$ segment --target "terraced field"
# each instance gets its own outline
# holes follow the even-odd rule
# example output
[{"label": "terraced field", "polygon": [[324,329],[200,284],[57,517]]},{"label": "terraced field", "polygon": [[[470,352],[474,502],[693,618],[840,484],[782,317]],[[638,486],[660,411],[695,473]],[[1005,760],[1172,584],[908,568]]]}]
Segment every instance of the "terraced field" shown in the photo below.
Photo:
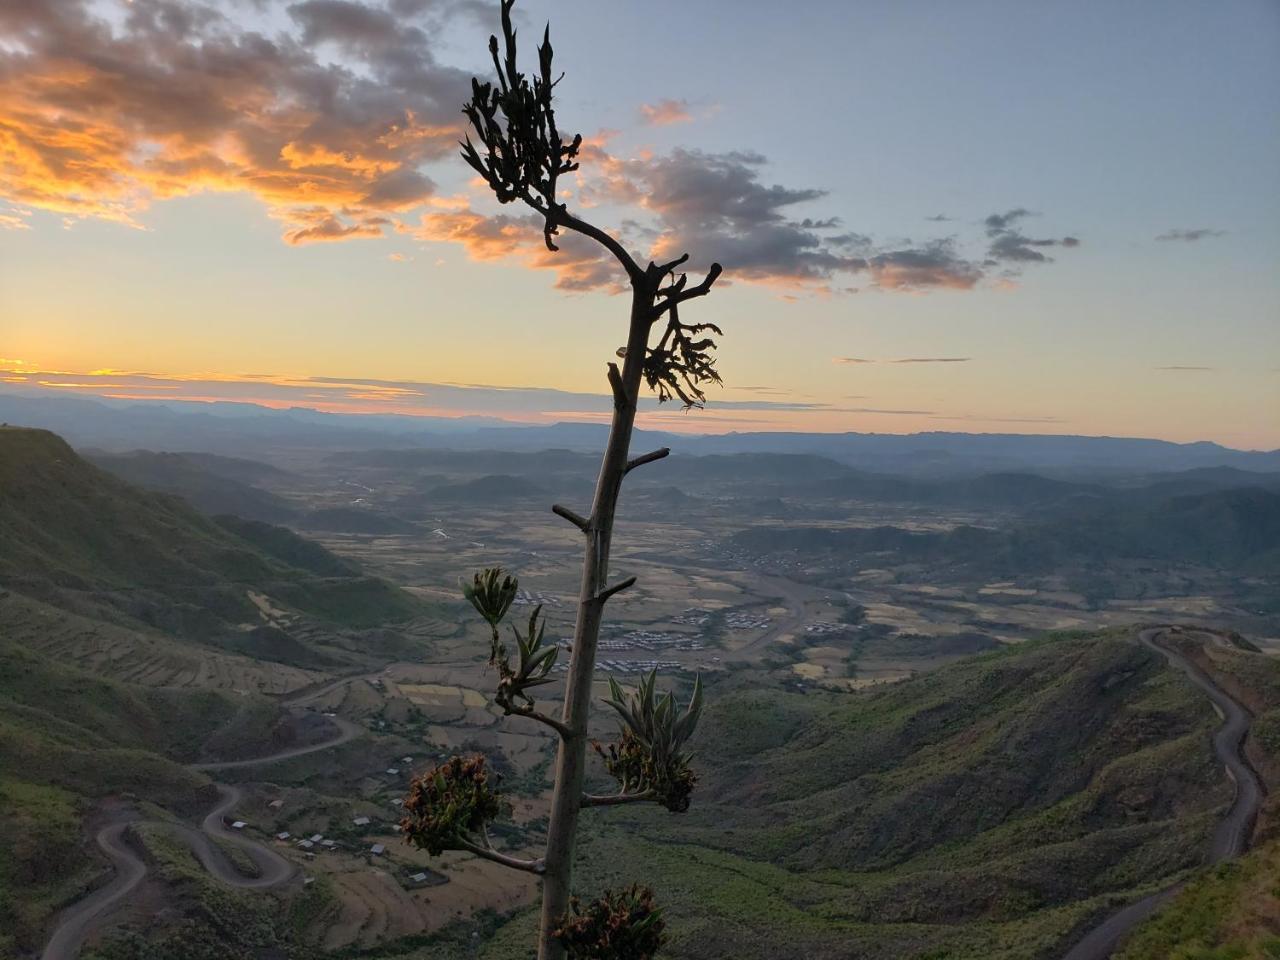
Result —
[{"label": "terraced field", "polygon": [[259,661],[247,656],[220,652],[188,641],[88,618],[11,593],[0,606],[0,630],[28,649],[95,674],[130,683],[156,687],[246,690],[272,695],[284,695],[320,681],[327,675],[318,671]]}]

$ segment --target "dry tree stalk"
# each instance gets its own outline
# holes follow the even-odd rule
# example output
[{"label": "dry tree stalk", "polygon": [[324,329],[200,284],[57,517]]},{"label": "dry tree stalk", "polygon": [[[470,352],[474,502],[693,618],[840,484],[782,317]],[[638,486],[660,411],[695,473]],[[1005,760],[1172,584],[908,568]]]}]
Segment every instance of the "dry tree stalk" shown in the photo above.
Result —
[{"label": "dry tree stalk", "polygon": [[[501,203],[521,202],[542,216],[546,248],[556,252],[555,238],[565,229],[589,238],[611,253],[627,276],[632,292],[626,344],[605,370],[613,398],[612,419],[591,509],[585,516],[558,504],[551,509],[583,533],[584,552],[578,608],[560,718],[538,711],[527,691],[545,679],[555,654],[547,654],[535,616],[524,635],[516,630],[517,664],[513,667],[497,630],[515,595],[515,581],[496,571],[483,571],[463,591],[492,629],[491,661],[500,671],[499,693],[505,712],[540,722],[555,732],[559,741],[546,846],[542,857],[527,861],[498,852],[489,841],[484,816],[496,809],[490,802],[487,775],[474,761],[427,773],[415,812],[403,824],[411,843],[428,823],[432,848],[440,848],[442,830],[458,825],[453,847],[542,876],[543,888],[538,960],[562,960],[567,946],[580,956],[565,930],[583,931],[583,915],[570,913],[573,857],[579,812],[584,807],[655,801],[677,811],[687,808],[694,779],[682,747],[695,726],[701,709],[700,683],[687,709],[678,712],[670,696],[654,697],[655,678],[646,676],[633,698],[614,685],[612,704],[622,720],[621,742],[603,751],[607,767],[619,777],[620,792],[606,796],[584,794],[592,684],[600,629],[606,601],[635,583],[634,576],[610,585],[607,578],[616,510],[623,479],[631,470],[669,455],[665,448],[630,459],[629,450],[642,382],[663,401],[677,399],[686,409],[703,406],[706,384],[721,382],[713,357],[720,329],[712,323],[683,323],[678,309],[688,301],[708,294],[723,270],[713,263],[702,280],[691,286],[681,268],[690,257],[641,266],[614,236],[570,212],[558,198],[558,178],[578,169],[582,138],[563,139],[555,117],[553,55],[548,28],[538,48],[538,71],[529,77],[518,70],[516,31],[510,16],[515,0],[500,0],[502,38],[489,38],[497,82],[473,81],[471,99],[463,108],[473,133],[462,144],[462,157],[483,178]],[[644,907],[646,931],[657,921],[650,894],[634,888],[629,896]],[[651,956],[641,944],[661,942],[660,935],[630,940],[629,956]],[[429,807],[433,796],[452,806],[443,812]]]}]

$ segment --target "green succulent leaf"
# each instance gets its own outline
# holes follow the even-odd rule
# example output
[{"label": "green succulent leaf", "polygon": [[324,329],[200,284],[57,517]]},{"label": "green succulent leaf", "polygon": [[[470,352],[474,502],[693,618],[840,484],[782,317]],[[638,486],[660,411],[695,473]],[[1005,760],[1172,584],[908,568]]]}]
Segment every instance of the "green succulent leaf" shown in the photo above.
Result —
[{"label": "green succulent leaf", "polygon": [[624,793],[634,791],[652,791],[658,801],[673,811],[687,810],[691,790],[696,778],[688,766],[691,756],[683,748],[695,731],[702,710],[703,690],[700,676],[696,678],[689,703],[681,712],[670,692],[657,696],[656,671],[651,671],[640,678],[634,691],[627,691],[613,678],[609,678],[609,696],[603,700],[620,717],[620,740],[606,746],[596,746],[608,769],[618,780]]},{"label": "green succulent leaf", "polygon": [[518,592],[518,579],[505,573],[500,567],[484,569],[475,573],[471,583],[462,582],[463,595],[492,627],[496,627],[505,617]]}]

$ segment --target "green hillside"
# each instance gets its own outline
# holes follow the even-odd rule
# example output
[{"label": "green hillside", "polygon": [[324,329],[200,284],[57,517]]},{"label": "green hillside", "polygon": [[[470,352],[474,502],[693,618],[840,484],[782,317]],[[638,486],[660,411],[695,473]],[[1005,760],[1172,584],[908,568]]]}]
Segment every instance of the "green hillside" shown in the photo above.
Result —
[{"label": "green hillside", "polygon": [[1116,960],[1272,960],[1280,955],[1280,840],[1273,840],[1234,862],[1221,865],[1189,884],[1170,904],[1135,932],[1116,955]]},{"label": "green hillside", "polygon": [[[58,437],[46,431],[0,428],[0,725],[0,957],[38,948],[48,916],[83,893],[105,864],[86,831],[86,818],[113,806],[145,803],[186,817],[207,809],[214,796],[210,781],[180,765],[198,759],[209,743],[232,738],[240,745],[267,744],[286,726],[280,706],[244,691],[136,685],[95,675],[64,661],[57,642],[46,644],[44,634],[73,622],[75,637],[99,636],[111,645],[135,634],[143,665],[157,644],[174,643],[177,662],[197,661],[209,646],[300,666],[323,666],[366,656],[364,629],[414,617],[423,607],[409,595],[283,528],[250,519],[206,517],[178,497],[136,488],[85,461]],[[394,645],[393,639],[379,637],[372,647]]]},{"label": "green hillside", "polygon": [[96,465],[131,484],[148,489],[180,496],[203,513],[213,516],[225,514],[273,523],[288,522],[296,517],[297,511],[286,499],[253,485],[253,479],[287,475],[270,467],[248,461],[205,455],[137,451],[129,454],[94,454],[88,458]]},{"label": "green hillside", "polygon": [[178,764],[196,758],[200,745],[217,730],[234,721],[247,739],[266,738],[279,717],[279,708],[264,701],[221,692],[146,688],[106,680],[37,655],[0,636],[0,810],[0,957],[38,945],[45,920],[62,904],[76,898],[105,863],[82,829],[82,820],[102,797],[137,797],[177,813],[191,814],[206,808],[214,797],[208,780]]},{"label": "green hillside", "polygon": [[176,634],[212,637],[245,623],[259,623],[260,615],[248,592],[261,593],[278,605],[337,624],[360,627],[403,620],[421,611],[413,597],[379,580],[361,576],[352,566],[289,533],[236,522],[220,523],[201,514],[177,497],[135,488],[82,460],[63,440],[46,431],[0,428],[0,586],[81,608],[103,608]]},{"label": "green hillside", "polygon": [[1197,564],[1269,576],[1280,572],[1280,493],[1257,486],[1176,496],[1133,504],[1132,499],[1088,501],[1051,519],[1025,522],[1002,530],[963,525],[945,532],[920,532],[899,527],[843,528],[756,526],[734,534],[733,544],[759,554],[793,551],[849,557],[875,555],[958,565],[981,575],[1019,575],[1052,572],[1070,564],[1135,559],[1176,564]]},{"label": "green hillside", "polygon": [[[580,887],[593,890],[643,876],[670,910],[670,960],[801,960],[902,960],[1055,960],[1067,939],[1110,908],[1199,865],[1207,837],[1230,796],[1207,742],[1217,718],[1206,701],[1161,659],[1127,639],[1115,635],[1037,642],[962,661],[936,673],[873,692],[852,695],[755,689],[735,677],[712,688],[695,747],[700,781],[691,812],[678,816],[640,806],[587,814]],[[520,957],[529,917],[519,917],[500,932],[485,957]]]},{"label": "green hillside", "polygon": [[1238,861],[1221,865],[1192,881],[1180,895],[1132,935],[1117,955],[1117,960],[1272,960],[1280,954],[1280,791],[1280,659],[1237,647],[1199,644],[1192,634],[1183,634],[1179,644],[1182,653],[1194,659],[1253,712],[1254,719],[1245,750],[1269,791],[1260,816],[1258,846]]}]

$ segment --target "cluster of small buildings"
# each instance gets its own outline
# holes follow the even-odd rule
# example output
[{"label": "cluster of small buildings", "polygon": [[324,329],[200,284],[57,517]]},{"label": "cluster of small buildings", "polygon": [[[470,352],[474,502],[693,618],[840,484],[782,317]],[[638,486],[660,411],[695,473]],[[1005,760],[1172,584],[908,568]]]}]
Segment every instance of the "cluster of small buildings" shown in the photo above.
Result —
[{"label": "cluster of small buildings", "polygon": [[[318,846],[324,851],[332,851],[338,848],[339,844],[336,840],[326,838],[321,834],[317,833],[307,838],[301,838],[296,841],[296,846],[303,851],[310,852]],[[276,840],[287,841],[291,836],[286,832],[277,835]]]},{"label": "cluster of small buildings", "polygon": [[[312,857],[317,849],[321,852],[331,852],[340,849],[341,845],[337,840],[326,838],[323,834],[317,833],[308,837],[298,838],[294,841],[297,848]],[[368,853],[373,856],[382,856],[385,852],[385,846],[380,843],[375,843],[370,846]],[[281,831],[274,836],[276,840],[283,843],[294,839],[288,831]],[[372,823],[370,817],[358,817],[353,820],[353,824],[359,827],[368,826]]]},{"label": "cluster of small buildings", "polygon": [[413,756],[406,756],[399,759],[397,766],[397,761],[392,761],[393,765],[388,767],[384,772],[387,776],[394,777],[399,777],[402,771],[401,767],[407,767],[413,763]]},{"label": "cluster of small buildings", "polygon": [[684,625],[703,626],[709,622],[711,616],[711,612],[703,609],[695,608],[689,608],[682,613],[674,616],[670,619],[672,623]]},{"label": "cluster of small buildings", "polygon": [[725,619],[726,626],[736,629],[763,629],[771,625],[771,618],[758,614],[749,614],[744,612],[737,611],[726,614]]},{"label": "cluster of small buildings", "polygon": [[813,635],[821,636],[844,632],[850,629],[848,625],[823,621],[818,621],[804,626],[804,632]]},{"label": "cluster of small buildings", "polygon": [[[608,658],[596,661],[595,672],[625,674],[646,673],[652,670],[669,671],[681,671],[689,669],[686,665],[674,660],[647,659],[643,660],[625,660]],[[568,671],[568,664],[564,662],[558,662],[552,671],[562,673]]]},{"label": "cluster of small buildings", "polygon": [[804,563],[798,559],[790,559],[785,556],[771,555],[759,556],[738,548],[726,547],[713,541],[704,541],[700,544],[707,549],[707,557],[722,562],[742,568],[753,567],[768,573],[781,573],[793,570],[803,569]]},{"label": "cluster of small buildings", "polygon": [[513,602],[514,605],[544,605],[557,606],[561,605],[561,599],[541,592],[519,589]]},{"label": "cluster of small buildings", "polygon": [[652,651],[663,649],[687,651],[699,650],[703,648],[703,640],[690,635],[640,629],[631,631],[616,638],[601,640],[598,646],[599,650],[621,650],[640,649]]}]

